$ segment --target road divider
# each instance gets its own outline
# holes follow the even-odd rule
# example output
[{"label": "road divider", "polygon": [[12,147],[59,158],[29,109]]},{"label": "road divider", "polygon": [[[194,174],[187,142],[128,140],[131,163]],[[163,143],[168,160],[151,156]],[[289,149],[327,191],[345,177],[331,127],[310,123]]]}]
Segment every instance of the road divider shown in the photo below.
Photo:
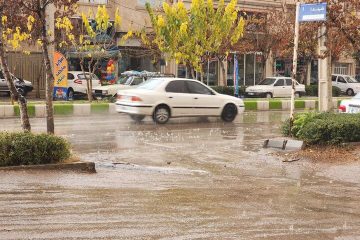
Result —
[{"label": "road divider", "polygon": [[[116,112],[115,103],[72,103],[58,104],[54,103],[54,112],[55,116],[87,116],[93,114],[115,114]],[[245,108],[246,111],[258,111],[281,110],[290,110],[290,100],[271,100],[244,100]],[[19,105],[0,105],[0,118],[6,118],[19,116],[20,114]],[[30,117],[45,117],[46,113],[46,108],[45,104],[29,104],[28,107],[28,112]],[[305,100],[295,100],[295,108],[298,110],[312,110],[317,109],[318,105],[318,100]],[[333,99],[333,104],[334,108],[338,108],[341,100],[337,99]]]}]

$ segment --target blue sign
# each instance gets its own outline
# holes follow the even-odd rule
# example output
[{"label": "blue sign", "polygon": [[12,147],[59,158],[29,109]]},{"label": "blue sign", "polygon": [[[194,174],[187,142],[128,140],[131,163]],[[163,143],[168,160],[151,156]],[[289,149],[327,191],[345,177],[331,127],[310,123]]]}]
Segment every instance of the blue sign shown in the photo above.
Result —
[{"label": "blue sign", "polygon": [[322,21],[326,21],[327,9],[327,3],[318,3],[314,4],[301,4],[300,6],[299,13],[299,17],[298,21],[301,22],[305,22]]},{"label": "blue sign", "polygon": [[64,101],[68,100],[67,97],[68,88],[64,87],[54,87],[53,96],[54,99],[57,100],[66,100]]}]

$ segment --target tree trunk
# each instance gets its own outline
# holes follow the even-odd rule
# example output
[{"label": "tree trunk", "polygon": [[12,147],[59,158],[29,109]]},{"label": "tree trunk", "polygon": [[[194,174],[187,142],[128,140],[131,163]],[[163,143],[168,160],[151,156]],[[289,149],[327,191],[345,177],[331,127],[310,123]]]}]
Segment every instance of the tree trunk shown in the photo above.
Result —
[{"label": "tree trunk", "polygon": [[[13,79],[10,73],[7,61],[5,54],[5,47],[3,42],[3,38],[0,38],[0,64],[9,89],[10,91],[12,102],[14,98],[15,99],[19,100],[18,101],[20,113],[21,121],[22,128],[24,132],[29,132],[31,131],[31,127],[28,114],[27,107],[27,102],[25,98],[25,97],[18,93],[14,84]],[[0,32],[3,32],[3,27],[1,23],[0,24]],[[3,9],[0,10],[2,12]]]},{"label": "tree trunk", "polygon": [[40,15],[42,23],[42,32],[41,30],[42,38],[42,50],[46,73],[46,90],[45,88],[46,96],[46,113],[47,129],[47,133],[50,134],[54,134],[54,119],[53,100],[54,78],[54,77],[51,65],[51,61],[49,55],[49,49],[48,49],[52,43],[48,41],[45,16],[45,10],[43,10]]},{"label": "tree trunk", "polygon": [[[226,71],[224,61],[218,60],[220,61],[218,61],[220,65],[221,75],[223,79],[221,79],[221,80],[223,84],[223,86],[227,86],[227,76],[224,75],[226,75]],[[235,84],[235,79],[234,82]],[[239,84],[240,86],[240,83]]]}]

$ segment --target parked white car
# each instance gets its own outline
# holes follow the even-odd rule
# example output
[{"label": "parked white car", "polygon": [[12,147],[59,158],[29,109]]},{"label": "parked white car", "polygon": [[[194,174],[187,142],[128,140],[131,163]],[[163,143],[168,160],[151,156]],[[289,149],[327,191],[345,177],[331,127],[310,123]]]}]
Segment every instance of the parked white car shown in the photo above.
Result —
[{"label": "parked white car", "polygon": [[[68,74],[68,86],[67,97],[69,100],[73,100],[75,95],[83,95],[87,94],[87,79],[90,79],[90,74],[92,73],[86,72],[85,71],[85,76],[82,71],[69,71]],[[100,79],[94,74],[92,74],[92,87],[95,88],[102,85],[101,84]]]},{"label": "parked white car", "polygon": [[347,94],[349,96],[353,96],[358,93],[360,92],[360,84],[354,77],[347,75],[341,75],[333,74],[332,77],[332,85],[337,87],[341,89],[342,92]]},{"label": "parked white car", "polygon": [[[29,91],[30,93],[33,89],[33,87],[32,83],[26,80],[13,76],[13,80],[15,87],[20,94],[24,96],[26,96]],[[9,94],[10,94],[10,90],[9,89],[3,73],[1,69],[0,72],[0,92],[5,92]]]},{"label": "parked white car", "polygon": [[[291,97],[292,87],[292,79],[287,77],[270,77],[263,80],[255,86],[253,86],[247,87],[245,93],[246,97],[264,97],[268,98],[279,97]],[[296,81],[295,92],[295,97],[299,97],[303,95],[305,95],[305,85],[297,83]]]},{"label": "parked white car", "polygon": [[360,93],[357,93],[352,99],[342,100],[339,107],[339,112],[344,113],[360,113]]},{"label": "parked white car", "polygon": [[241,99],[226,95],[219,94],[204,84],[196,80],[176,78],[153,78],[141,84],[135,89],[123,90],[117,91],[116,112],[129,114],[132,119],[139,122],[147,116],[151,116],[156,123],[160,124],[164,124],[172,117],[220,116],[224,122],[230,122],[234,120],[238,113],[244,112],[244,104]]},{"label": "parked white car", "polygon": [[93,87],[93,92],[96,98],[112,97],[116,97],[117,91],[121,90],[130,89],[135,87],[142,83],[146,80],[144,77],[138,76],[124,76],[120,77],[116,83],[117,84],[103,86]]}]

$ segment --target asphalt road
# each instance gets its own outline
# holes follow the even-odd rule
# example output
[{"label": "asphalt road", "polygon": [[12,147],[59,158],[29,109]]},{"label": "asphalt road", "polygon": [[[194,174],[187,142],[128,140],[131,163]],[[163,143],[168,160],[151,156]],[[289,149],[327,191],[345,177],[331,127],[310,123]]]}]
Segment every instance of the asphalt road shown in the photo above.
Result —
[{"label": "asphalt road", "polygon": [[[56,118],[56,133],[65,137],[72,143],[75,154],[85,161],[94,161],[97,165],[98,174],[79,174],[67,172],[0,172],[0,239],[212,239],[336,239],[341,240],[360,239],[360,164],[328,164],[303,161],[286,163],[270,154],[271,150],[260,148],[264,139],[280,136],[279,122],[287,117],[287,112],[258,112],[238,117],[233,124],[225,124],[217,119],[176,119],[163,126],[154,125],[148,118],[141,124],[134,124],[127,116],[121,115],[63,118]],[[0,122],[0,130],[19,130],[19,120],[3,118]],[[35,132],[45,132],[44,119],[32,119],[32,125]]]}]

